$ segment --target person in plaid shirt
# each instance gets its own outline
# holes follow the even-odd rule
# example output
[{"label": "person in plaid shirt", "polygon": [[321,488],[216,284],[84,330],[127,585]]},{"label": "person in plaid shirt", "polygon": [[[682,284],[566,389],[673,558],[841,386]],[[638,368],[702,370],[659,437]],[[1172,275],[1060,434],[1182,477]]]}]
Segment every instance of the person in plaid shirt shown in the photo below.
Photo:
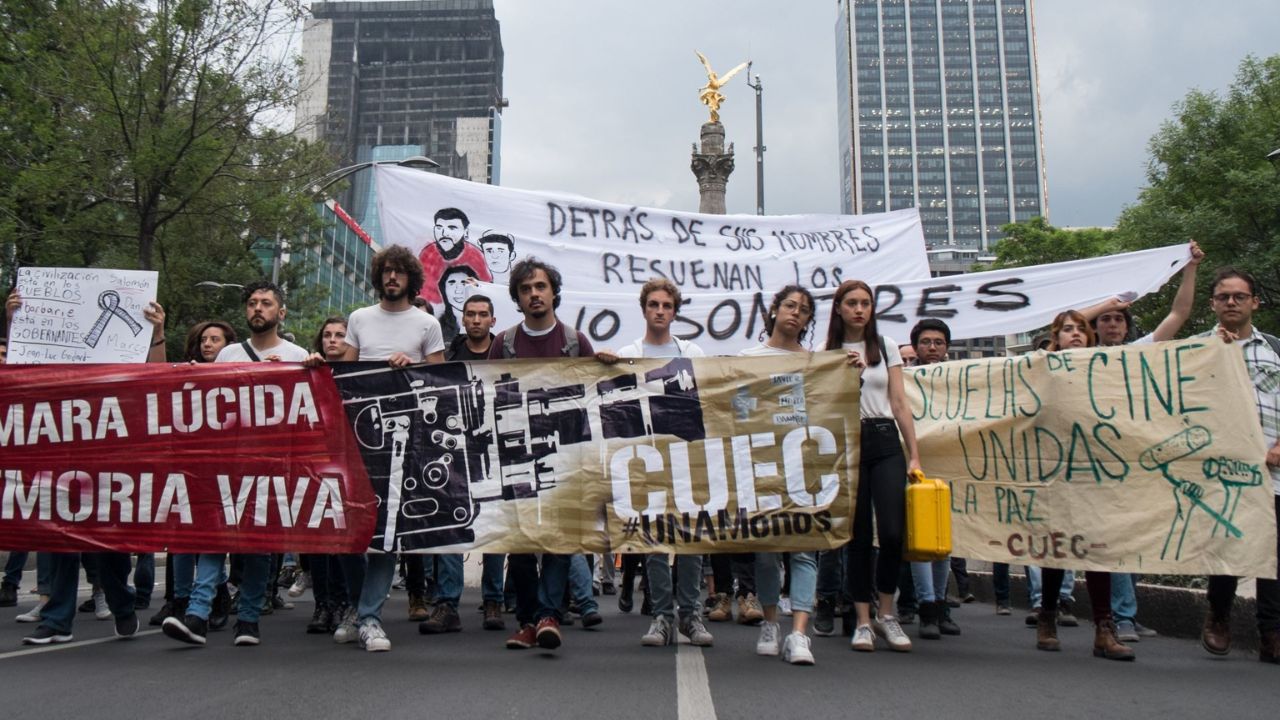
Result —
[{"label": "person in plaid shirt", "polygon": [[[1248,371],[1254,385],[1259,417],[1267,447],[1266,463],[1274,485],[1277,518],[1280,518],[1280,341],[1252,326],[1252,316],[1259,306],[1255,279],[1249,272],[1226,266],[1217,272],[1211,285],[1211,307],[1218,319],[1218,325],[1203,336],[1218,335],[1241,346]],[[1208,596],[1210,607],[1201,635],[1202,646],[1214,655],[1227,655],[1230,645],[1229,613],[1236,594],[1238,579],[1230,576],[1212,576],[1209,581]],[[1256,613],[1261,642],[1260,661],[1280,664],[1280,580],[1258,578],[1257,582]]]}]

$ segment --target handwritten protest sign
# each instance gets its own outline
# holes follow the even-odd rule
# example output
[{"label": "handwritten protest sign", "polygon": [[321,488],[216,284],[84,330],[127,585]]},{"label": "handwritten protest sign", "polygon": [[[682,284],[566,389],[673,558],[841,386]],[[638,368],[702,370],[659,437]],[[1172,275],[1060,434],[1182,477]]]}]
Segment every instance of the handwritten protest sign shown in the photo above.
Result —
[{"label": "handwritten protest sign", "polygon": [[84,363],[132,363],[145,361],[152,337],[152,326],[144,318],[143,309],[156,298],[158,276],[157,272],[101,269],[42,268],[20,268],[18,274],[18,290],[24,300],[10,327],[8,362],[19,364]]},{"label": "handwritten protest sign", "polygon": [[1175,342],[1088,349],[928,365],[909,369],[906,382],[926,472],[952,482],[954,555],[991,561],[1077,569],[1155,573],[1276,576],[1276,527],[1271,483],[1266,482],[1265,450],[1252,389],[1239,347],[1211,339],[1193,339]]}]

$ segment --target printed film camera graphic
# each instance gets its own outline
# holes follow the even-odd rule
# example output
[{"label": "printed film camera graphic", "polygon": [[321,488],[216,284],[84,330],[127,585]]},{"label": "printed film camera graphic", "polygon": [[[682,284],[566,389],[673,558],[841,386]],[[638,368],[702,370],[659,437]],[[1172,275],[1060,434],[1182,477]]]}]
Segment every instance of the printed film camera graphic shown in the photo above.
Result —
[{"label": "printed film camera graphic", "polygon": [[673,435],[687,442],[705,438],[705,429],[692,360],[685,358],[677,358],[660,367],[645,373],[642,380],[636,373],[620,375],[597,384],[597,391],[600,397],[602,431],[605,438],[630,438],[654,435]]},{"label": "printed film camera graphic", "polygon": [[[591,440],[589,417],[584,405],[585,389],[582,384],[522,390],[519,381],[503,374],[495,384],[491,419],[486,404],[485,384],[462,363],[447,363],[390,371],[385,368],[345,373],[335,370],[353,428],[381,504],[373,545],[385,551],[422,549],[475,541],[472,527],[484,502],[534,497],[556,485],[552,456],[563,446]],[[492,453],[496,433],[497,457]]]}]

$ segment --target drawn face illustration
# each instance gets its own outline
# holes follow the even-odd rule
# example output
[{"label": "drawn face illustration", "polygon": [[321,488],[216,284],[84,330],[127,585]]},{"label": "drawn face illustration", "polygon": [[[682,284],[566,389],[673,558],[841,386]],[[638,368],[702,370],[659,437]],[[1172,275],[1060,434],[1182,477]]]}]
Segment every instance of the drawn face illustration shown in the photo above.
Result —
[{"label": "drawn face illustration", "polygon": [[486,264],[491,273],[496,275],[508,273],[516,254],[503,241],[494,241],[486,242],[482,240],[481,245]]},{"label": "drawn face illustration", "polygon": [[461,219],[446,219],[442,218],[436,220],[433,232],[441,251],[447,254],[453,252],[459,244],[466,240],[467,230]]}]

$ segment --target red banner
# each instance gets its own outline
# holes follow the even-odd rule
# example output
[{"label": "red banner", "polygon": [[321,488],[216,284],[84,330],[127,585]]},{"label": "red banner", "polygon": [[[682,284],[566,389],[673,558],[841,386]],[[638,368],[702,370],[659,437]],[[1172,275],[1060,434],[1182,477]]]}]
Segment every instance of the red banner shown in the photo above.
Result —
[{"label": "red banner", "polygon": [[328,367],[314,370],[274,363],[199,365],[92,365],[0,366],[0,549],[68,551],[94,550],[199,552],[206,551],[343,553],[365,551],[374,528],[377,503]]}]

